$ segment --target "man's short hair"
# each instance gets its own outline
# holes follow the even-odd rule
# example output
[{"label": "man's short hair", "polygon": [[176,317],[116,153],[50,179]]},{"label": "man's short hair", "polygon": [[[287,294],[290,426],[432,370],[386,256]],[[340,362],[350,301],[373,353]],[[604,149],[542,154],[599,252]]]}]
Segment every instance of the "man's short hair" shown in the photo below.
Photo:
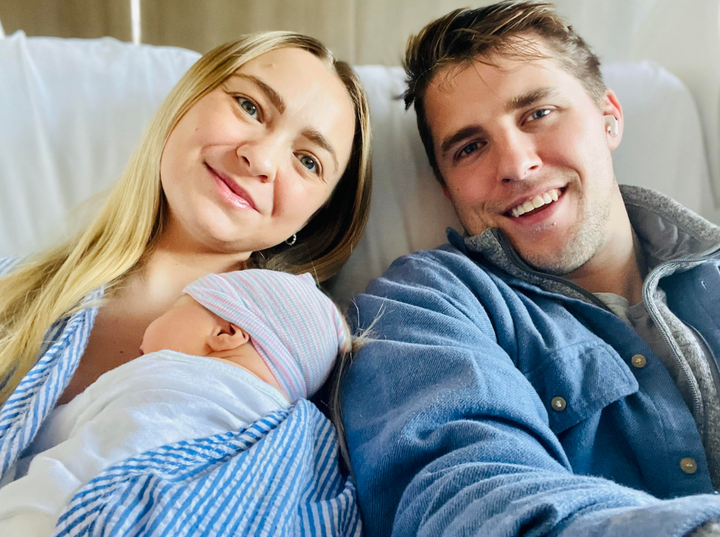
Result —
[{"label": "man's short hair", "polygon": [[599,59],[590,49],[586,42],[557,14],[550,3],[503,1],[496,4],[476,9],[458,9],[430,23],[417,35],[409,38],[404,63],[408,87],[403,95],[406,109],[414,104],[419,132],[434,174],[440,182],[444,184],[434,151],[432,135],[425,113],[424,100],[428,86],[438,72],[449,66],[461,66],[477,61],[489,62],[488,57],[494,55],[512,59],[530,60],[548,57],[534,47],[529,46],[527,38],[535,36],[540,37],[553,54],[551,58],[559,62],[561,67],[580,81],[591,98],[599,105],[607,89],[602,79]]}]

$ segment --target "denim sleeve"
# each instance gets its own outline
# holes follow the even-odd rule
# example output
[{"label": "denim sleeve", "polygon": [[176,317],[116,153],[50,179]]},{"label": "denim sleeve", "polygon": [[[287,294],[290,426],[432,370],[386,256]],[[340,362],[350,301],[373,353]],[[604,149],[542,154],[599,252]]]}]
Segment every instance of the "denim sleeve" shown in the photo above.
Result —
[{"label": "denim sleeve", "polygon": [[549,428],[547,412],[535,391],[498,343],[494,324],[512,320],[489,317],[477,297],[500,300],[493,295],[492,282],[480,274],[468,275],[468,261],[457,261],[461,256],[438,251],[407,256],[394,264],[385,276],[371,284],[366,293],[356,298],[359,327],[366,327],[374,321],[373,340],[359,352],[344,379],[341,392],[343,418],[367,536],[409,536],[466,535],[501,536],[525,535],[682,537],[707,520],[720,515],[720,499],[711,495],[662,500],[604,479],[574,475],[558,439]]}]

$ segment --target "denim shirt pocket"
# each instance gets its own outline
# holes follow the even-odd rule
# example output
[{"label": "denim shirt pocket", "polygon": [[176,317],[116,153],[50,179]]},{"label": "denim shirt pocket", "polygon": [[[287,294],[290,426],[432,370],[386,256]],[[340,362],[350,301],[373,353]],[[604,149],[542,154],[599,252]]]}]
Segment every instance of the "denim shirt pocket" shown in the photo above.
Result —
[{"label": "denim shirt pocket", "polygon": [[636,392],[639,388],[637,380],[619,355],[608,345],[594,341],[578,343],[555,351],[539,366],[525,375],[537,392],[548,412],[550,429],[557,435],[584,420],[619,399]]}]

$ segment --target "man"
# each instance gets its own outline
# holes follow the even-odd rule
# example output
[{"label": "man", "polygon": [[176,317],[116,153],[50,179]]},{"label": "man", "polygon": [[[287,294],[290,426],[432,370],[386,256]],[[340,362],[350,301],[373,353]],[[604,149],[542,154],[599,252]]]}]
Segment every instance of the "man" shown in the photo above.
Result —
[{"label": "man", "polygon": [[720,260],[720,230],[660,194],[637,188],[617,187],[610,154],[622,141],[623,115],[619,100],[602,82],[597,58],[547,4],[503,2],[486,8],[456,11],[432,23],[409,42],[405,64],[409,82],[405,104],[415,106],[420,134],[434,171],[457,210],[466,234],[449,233],[450,245],[401,258],[357,300],[360,328],[375,320],[374,340],[359,353],[343,383],[342,409],[367,535],[648,535],[657,536],[714,535],[714,519],[720,516],[720,497],[712,494],[720,482],[720,407],[716,355],[720,355]]}]

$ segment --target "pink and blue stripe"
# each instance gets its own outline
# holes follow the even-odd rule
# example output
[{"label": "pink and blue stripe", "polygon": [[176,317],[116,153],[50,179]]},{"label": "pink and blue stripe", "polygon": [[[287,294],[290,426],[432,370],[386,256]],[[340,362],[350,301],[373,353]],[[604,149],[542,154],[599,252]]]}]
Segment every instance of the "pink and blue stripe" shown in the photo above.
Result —
[{"label": "pink and blue stripe", "polygon": [[325,381],[337,356],[348,349],[350,338],[340,313],[334,303],[319,290],[310,274],[296,275],[273,271],[254,269],[205,276],[190,284],[184,291],[211,311],[247,331],[255,347],[291,401],[311,396]]}]

